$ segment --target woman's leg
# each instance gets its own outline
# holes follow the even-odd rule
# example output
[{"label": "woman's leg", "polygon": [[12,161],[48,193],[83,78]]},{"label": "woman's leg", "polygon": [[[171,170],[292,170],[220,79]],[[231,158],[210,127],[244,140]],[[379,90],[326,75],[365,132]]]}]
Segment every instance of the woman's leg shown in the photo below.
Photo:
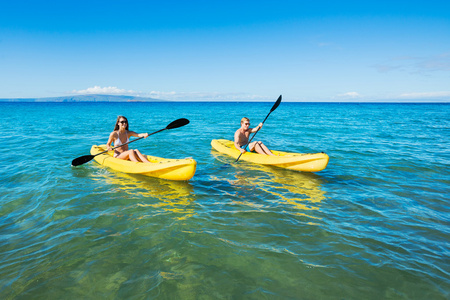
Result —
[{"label": "woman's leg", "polygon": [[138,150],[136,149],[131,149],[133,150],[128,150],[120,154],[117,158],[125,160],[129,160],[135,162],[141,162],[150,163],[146,157]]},{"label": "woman's leg", "polygon": [[129,160],[130,158],[130,150],[128,150],[121,153],[121,154],[116,157],[116,158],[124,160]]},{"label": "woman's leg", "polygon": [[150,161],[148,161],[147,157],[140,152],[139,150],[135,149],[134,151],[135,157],[136,155],[138,159],[142,162],[146,163],[150,163]]},{"label": "woman's leg", "polygon": [[129,156],[130,160],[134,162],[141,162],[138,158],[138,157],[133,149],[128,151],[130,152]]}]

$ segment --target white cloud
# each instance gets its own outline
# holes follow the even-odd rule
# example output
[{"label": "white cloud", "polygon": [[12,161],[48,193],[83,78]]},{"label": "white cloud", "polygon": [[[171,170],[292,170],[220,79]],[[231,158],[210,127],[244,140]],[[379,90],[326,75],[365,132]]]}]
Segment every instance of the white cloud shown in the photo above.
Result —
[{"label": "white cloud", "polygon": [[431,72],[446,72],[450,71],[450,53],[441,53],[441,54],[424,57],[414,57],[410,56],[396,57],[390,59],[382,63],[377,64],[373,65],[380,73],[384,73],[394,71],[398,71],[407,72],[411,74],[420,74],[425,75]]},{"label": "white cloud", "polygon": [[444,53],[439,55],[427,58],[417,63],[417,68],[418,70],[423,72],[432,71],[450,71],[450,53]]},{"label": "white cloud", "polygon": [[382,73],[386,73],[394,70],[398,70],[402,68],[401,66],[396,65],[378,64],[376,65],[375,65],[372,67],[376,68],[378,72]]},{"label": "white cloud", "polygon": [[90,87],[84,90],[73,90],[72,93],[77,94],[96,94],[117,95],[135,95],[138,93],[136,92],[131,90],[119,89],[120,88],[109,86],[111,87],[107,87],[93,86],[95,87]]},{"label": "white cloud", "polygon": [[450,98],[450,91],[441,91],[439,92],[420,92],[404,93],[400,95],[399,94],[399,98],[408,99],[427,99],[446,98]]},{"label": "white cloud", "polygon": [[169,92],[153,91],[145,95],[152,98],[167,100],[171,100],[175,101],[177,100],[192,101],[240,101],[244,100],[253,101],[271,101],[273,97],[262,96],[243,93],[230,93],[208,92],[177,92],[173,91]]},{"label": "white cloud", "polygon": [[[181,92],[171,91],[167,92],[163,91],[139,92],[119,88],[110,86],[106,87],[95,86],[82,90],[74,90],[70,93],[82,95],[91,94],[114,95],[120,95],[146,97],[163,100],[176,101],[273,101],[277,96],[263,96],[254,94],[240,93],[201,92]],[[372,100],[383,100],[390,101],[396,99],[402,101],[412,100],[415,101],[441,101],[450,102],[450,91],[438,91],[436,92],[407,92],[400,94],[388,96],[385,98],[373,98]],[[367,96],[361,94],[355,91],[351,91],[345,93],[339,94],[331,98],[331,100],[338,101],[365,101],[370,100]]]},{"label": "white cloud", "polygon": [[160,91],[142,92],[138,92],[131,90],[127,90],[114,87],[105,87],[96,86],[81,90],[73,90],[70,94],[77,94],[81,95],[92,94],[115,95],[122,95],[146,97],[163,100],[180,101],[252,101],[271,101],[273,97],[262,96],[243,93],[230,93],[208,92],[177,92],[173,91],[167,92]]}]

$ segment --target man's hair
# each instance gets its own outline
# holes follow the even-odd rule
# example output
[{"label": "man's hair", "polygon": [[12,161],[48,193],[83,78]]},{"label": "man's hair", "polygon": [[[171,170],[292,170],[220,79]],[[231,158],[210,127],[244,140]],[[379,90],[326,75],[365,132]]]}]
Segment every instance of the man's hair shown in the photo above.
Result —
[{"label": "man's hair", "polygon": [[249,118],[245,117],[244,116],[241,120],[241,124],[245,121],[246,121],[250,122]]}]

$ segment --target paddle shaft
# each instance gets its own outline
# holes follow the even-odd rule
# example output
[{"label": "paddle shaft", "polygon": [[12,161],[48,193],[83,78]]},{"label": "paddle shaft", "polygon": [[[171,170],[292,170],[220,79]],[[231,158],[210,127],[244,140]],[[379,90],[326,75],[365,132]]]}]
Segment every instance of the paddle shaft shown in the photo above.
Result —
[{"label": "paddle shaft", "polygon": [[[148,135],[147,137],[165,130],[177,128],[184,126],[188,124],[189,124],[189,120],[185,118],[181,118],[172,122],[163,129],[161,129]],[[109,151],[107,150],[102,152],[95,155],[88,155],[82,156],[77,158],[72,161],[72,166],[76,166],[81,165],[90,161],[96,156],[105,153]],[[114,147],[111,149],[115,149],[144,138],[145,137],[140,137],[136,139],[123,144],[119,146]]]},{"label": "paddle shaft", "polygon": [[[243,148],[245,149],[251,142],[261,128],[259,128],[254,134],[251,138]],[[236,159],[235,163],[238,162],[238,161],[243,153],[241,152],[237,159]],[[262,123],[264,123],[267,118],[270,114],[270,113],[269,114],[266,118]]]},{"label": "paddle shaft", "polygon": [[[88,155],[82,156],[77,158],[72,161],[72,166],[77,166],[81,165],[90,161],[96,156],[107,152],[110,150],[106,150],[104,151],[94,155]],[[131,143],[141,139],[145,137],[140,137],[138,138],[133,140],[118,146],[112,148],[113,150],[115,149]],[[166,128],[159,130],[151,134],[149,134],[149,136],[168,129],[172,129],[167,127]]]},{"label": "paddle shaft", "polygon": [[[264,123],[272,112],[278,107],[281,101],[282,96],[280,95],[276,102],[273,106],[268,114],[262,123],[263,125]],[[243,148],[245,149],[251,142],[261,128],[259,128],[254,134],[251,138],[245,145]],[[238,162],[238,161],[243,153],[241,151],[241,153],[236,160],[235,163]]]},{"label": "paddle shaft", "polygon": [[[116,149],[129,144],[136,141],[144,138],[145,137],[140,137],[138,138],[133,140],[118,146],[112,148],[112,150]],[[158,133],[162,131],[167,130],[167,128],[166,128],[159,130],[148,135],[149,136],[153,135],[154,134]],[[104,151],[94,155],[92,156],[94,157],[101,154],[108,152],[110,150],[106,150]]]}]

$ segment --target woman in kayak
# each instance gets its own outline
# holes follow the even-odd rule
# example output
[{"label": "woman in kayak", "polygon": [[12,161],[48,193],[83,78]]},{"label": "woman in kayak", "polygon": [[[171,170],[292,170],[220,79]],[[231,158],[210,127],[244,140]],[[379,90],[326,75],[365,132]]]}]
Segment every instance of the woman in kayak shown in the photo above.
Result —
[{"label": "woman in kayak", "polygon": [[257,132],[264,125],[261,122],[257,127],[253,128],[249,128],[250,124],[250,120],[245,117],[241,119],[241,127],[235,132],[234,139],[234,145],[242,154],[246,152],[256,152],[260,154],[269,155],[275,155],[260,141],[255,141],[248,144],[249,138],[250,133]]},{"label": "woman in kayak", "polygon": [[119,116],[116,121],[114,131],[110,135],[107,144],[107,148],[110,152],[112,149],[111,145],[114,141],[114,157],[120,159],[126,160],[130,160],[136,162],[142,162],[149,163],[146,157],[139,150],[135,149],[128,149],[128,144],[121,147],[119,146],[129,142],[129,136],[148,138],[148,133],[141,133],[139,134],[133,131],[129,131],[127,118],[123,116]]}]

